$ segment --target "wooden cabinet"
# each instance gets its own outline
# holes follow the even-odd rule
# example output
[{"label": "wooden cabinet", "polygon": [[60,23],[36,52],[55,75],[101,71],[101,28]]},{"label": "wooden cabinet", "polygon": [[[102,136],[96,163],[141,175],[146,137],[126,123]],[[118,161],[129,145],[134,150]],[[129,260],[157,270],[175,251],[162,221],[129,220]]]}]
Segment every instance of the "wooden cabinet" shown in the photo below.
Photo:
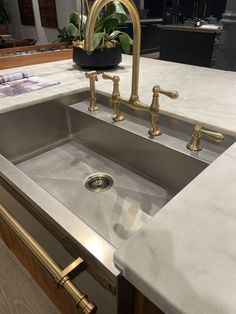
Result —
[{"label": "wooden cabinet", "polygon": [[149,300],[140,292],[137,289],[135,292],[134,312],[134,314],[164,314],[164,312],[163,312],[158,308]]}]

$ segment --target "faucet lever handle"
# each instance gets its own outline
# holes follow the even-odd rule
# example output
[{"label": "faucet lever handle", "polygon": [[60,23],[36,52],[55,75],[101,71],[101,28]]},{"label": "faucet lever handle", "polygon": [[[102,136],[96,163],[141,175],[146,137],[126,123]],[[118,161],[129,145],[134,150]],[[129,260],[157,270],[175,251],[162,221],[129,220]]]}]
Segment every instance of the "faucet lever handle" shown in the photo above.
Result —
[{"label": "faucet lever handle", "polygon": [[98,81],[97,72],[95,71],[89,71],[91,72],[86,72],[85,75],[85,77],[91,80],[95,79],[93,80]]},{"label": "faucet lever handle", "polygon": [[203,135],[212,140],[218,143],[220,143],[224,138],[223,134],[222,134],[218,132],[210,131],[203,128],[199,125],[196,125],[193,130],[193,135],[192,133],[191,139],[187,145],[187,148],[191,151],[200,151],[202,150],[202,146],[200,142],[200,140],[202,136]]},{"label": "faucet lever handle", "polygon": [[120,78],[119,80],[119,76],[115,75],[110,74],[112,73],[104,72],[102,75],[103,79],[108,80],[112,80],[115,84],[115,82],[119,82]]},{"label": "faucet lever handle", "polygon": [[201,134],[204,135],[210,139],[218,143],[220,143],[224,138],[223,134],[222,134],[218,132],[210,131],[203,128],[201,128]]},{"label": "faucet lever handle", "polygon": [[[120,93],[119,86],[120,79],[119,76],[115,75],[114,76],[110,73],[104,72],[102,75],[103,78],[108,80],[112,80],[113,82],[113,90],[112,94],[113,100],[114,100],[115,97],[117,102],[117,98],[120,97]],[[114,101],[113,102],[114,105]]]},{"label": "faucet lever handle", "polygon": [[105,72],[102,74],[103,79],[108,80],[112,80],[113,82],[114,77],[111,73]]},{"label": "faucet lever handle", "polygon": [[162,88],[158,85],[155,85],[153,88],[153,94],[159,96],[157,95],[162,94],[172,99],[176,99],[180,96],[179,95],[178,91],[174,90],[166,90],[160,89]]}]

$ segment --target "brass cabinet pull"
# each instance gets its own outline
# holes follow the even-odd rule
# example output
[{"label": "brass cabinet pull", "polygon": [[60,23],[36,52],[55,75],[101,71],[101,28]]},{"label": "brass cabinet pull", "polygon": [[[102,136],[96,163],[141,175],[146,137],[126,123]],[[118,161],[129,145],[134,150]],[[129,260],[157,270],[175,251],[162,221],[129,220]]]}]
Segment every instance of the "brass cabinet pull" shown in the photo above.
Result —
[{"label": "brass cabinet pull", "polygon": [[85,314],[91,314],[96,312],[96,307],[93,303],[88,300],[87,296],[80,292],[69,279],[68,275],[77,270],[77,271],[82,272],[85,268],[85,263],[80,257],[76,260],[70,265],[63,270],[59,267],[56,263],[40,245],[36,240],[32,238],[30,234],[23,228],[0,202],[0,217],[24,244],[34,256],[54,278],[57,284],[58,288],[64,288],[68,293],[74,300],[77,307],[81,309]]}]

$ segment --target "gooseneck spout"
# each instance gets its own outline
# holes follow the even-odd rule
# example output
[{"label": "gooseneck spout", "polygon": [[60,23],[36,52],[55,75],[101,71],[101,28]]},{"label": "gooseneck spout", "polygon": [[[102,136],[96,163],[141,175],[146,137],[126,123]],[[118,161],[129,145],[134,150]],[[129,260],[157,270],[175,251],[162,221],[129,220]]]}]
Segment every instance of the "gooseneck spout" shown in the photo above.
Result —
[{"label": "gooseneck spout", "polygon": [[[132,88],[131,92],[130,101],[134,102],[139,101],[139,95],[138,91],[139,83],[139,78],[140,56],[141,28],[139,16],[138,12],[134,3],[132,0],[120,0],[120,2],[126,7],[130,14],[133,26],[133,50],[132,73]],[[95,24],[100,12],[104,6],[113,1],[114,0],[95,0],[90,10],[87,20],[86,24],[85,39],[85,50],[89,51],[93,51],[93,36]]]}]

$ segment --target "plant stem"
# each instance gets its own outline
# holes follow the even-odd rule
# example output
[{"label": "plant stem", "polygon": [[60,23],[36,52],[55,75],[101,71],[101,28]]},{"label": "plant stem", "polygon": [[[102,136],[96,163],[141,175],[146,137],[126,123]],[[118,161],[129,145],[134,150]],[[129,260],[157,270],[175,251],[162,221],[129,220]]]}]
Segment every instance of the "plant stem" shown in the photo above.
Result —
[{"label": "plant stem", "polygon": [[90,6],[88,0],[85,0],[87,10],[87,14],[89,14],[90,10]]}]

